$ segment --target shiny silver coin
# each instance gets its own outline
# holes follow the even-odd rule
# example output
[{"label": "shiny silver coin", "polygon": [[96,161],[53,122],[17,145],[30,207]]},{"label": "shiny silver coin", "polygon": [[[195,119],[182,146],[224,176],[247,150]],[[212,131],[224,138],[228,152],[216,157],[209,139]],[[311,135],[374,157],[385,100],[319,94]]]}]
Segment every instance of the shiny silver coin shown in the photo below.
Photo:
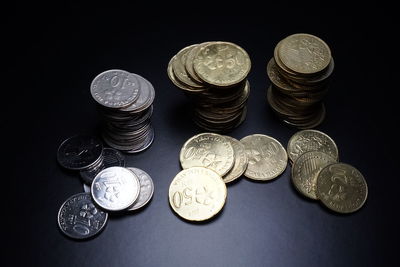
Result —
[{"label": "shiny silver coin", "polygon": [[116,166],[125,167],[125,158],[123,154],[117,150],[110,148],[104,148],[103,151],[103,156],[102,163],[99,165],[92,168],[87,169],[83,170],[80,171],[80,175],[83,181],[87,184],[91,185],[92,182],[96,175],[102,170],[106,168]]},{"label": "shiny silver coin", "polygon": [[102,156],[103,146],[101,141],[97,138],[93,136],[81,135],[77,135],[67,139],[59,146],[57,154],[57,159],[61,166],[68,169],[75,170],[80,170],[88,168],[98,163]]},{"label": "shiny silver coin", "polygon": [[91,187],[91,194],[95,203],[97,204],[102,208],[109,211],[118,211],[123,210],[131,206],[137,200],[140,190],[140,185],[138,177],[134,173],[123,167],[109,167],[99,172],[93,181]]},{"label": "shiny silver coin", "polygon": [[76,239],[84,239],[89,238],[99,233],[105,226],[109,215],[95,206],[89,193],[79,193],[68,198],[62,205],[58,213],[58,225],[62,232],[68,237]]},{"label": "shiny silver coin", "polygon": [[133,103],[127,107],[123,108],[120,109],[120,111],[130,112],[130,113],[134,112],[138,112],[142,111],[146,109],[153,103],[155,96],[155,92],[154,88],[150,82],[144,78],[139,75],[135,74],[132,75],[136,75],[140,85],[140,94],[138,99]]},{"label": "shiny silver coin", "polygon": [[149,202],[153,195],[154,191],[154,184],[149,174],[142,170],[141,169],[129,167],[130,168],[126,168],[131,171],[136,174],[136,175],[139,179],[140,185],[140,191],[138,199],[135,202],[132,206],[127,209],[131,211],[139,209],[146,205]]},{"label": "shiny silver coin", "polygon": [[146,137],[144,141],[138,148],[125,151],[123,151],[130,154],[137,153],[141,152],[147,149],[152,144],[154,140],[154,136],[155,136],[153,127],[150,127],[149,132]]}]

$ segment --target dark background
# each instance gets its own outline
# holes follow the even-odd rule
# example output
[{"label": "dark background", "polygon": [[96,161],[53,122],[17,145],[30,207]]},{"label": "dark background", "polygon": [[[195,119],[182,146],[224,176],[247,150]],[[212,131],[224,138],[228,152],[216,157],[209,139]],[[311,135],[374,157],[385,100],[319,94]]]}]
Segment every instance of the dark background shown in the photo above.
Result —
[{"label": "dark background", "polygon": [[[223,7],[211,2],[193,2],[194,7],[161,5],[154,3],[149,6],[111,4],[88,7],[69,5],[49,6],[45,5],[19,6],[4,10],[6,21],[3,33],[3,54],[7,68],[3,81],[3,116],[4,148],[12,158],[11,180],[3,173],[3,189],[13,194],[2,202],[9,210],[4,229],[6,264],[10,266],[297,266],[370,266],[387,265],[396,255],[394,241],[398,236],[397,205],[398,172],[395,165],[398,161],[395,126],[398,122],[395,101],[396,84],[391,69],[396,71],[395,56],[399,44],[391,41],[393,22],[387,9],[372,5],[353,8],[332,6],[312,8],[305,4],[301,7],[270,5],[259,7],[244,2]],[[319,36],[329,44],[335,61],[335,69],[329,93],[326,99],[327,117],[317,129],[329,134],[337,143],[341,160],[354,166],[362,172],[368,184],[369,194],[365,206],[358,212],[345,216],[332,213],[318,203],[301,197],[290,183],[290,166],[276,181],[257,183],[244,178],[229,186],[227,202],[221,214],[205,224],[194,224],[183,221],[173,213],[169,206],[167,195],[170,182],[180,170],[179,151],[188,138],[202,131],[191,121],[189,101],[168,79],[166,70],[169,59],[184,46],[211,40],[227,40],[242,46],[251,55],[252,67],[249,77],[251,88],[246,122],[229,134],[238,139],[253,133],[267,134],[277,139],[285,146],[296,129],[288,127],[274,117],[266,102],[266,90],[269,84],[266,73],[266,63],[272,57],[275,44],[289,34],[304,32]],[[83,190],[78,173],[66,172],[56,163],[56,150],[63,140],[77,133],[98,134],[99,117],[89,89],[92,79],[101,71],[118,68],[139,74],[151,81],[156,91],[153,120],[156,136],[151,148],[139,154],[126,156],[127,165],[143,169],[151,175],[155,184],[155,194],[149,205],[141,211],[123,216],[111,216],[104,231],[94,239],[82,242],[71,240],[62,235],[57,226],[57,213],[60,206],[68,197]]]}]

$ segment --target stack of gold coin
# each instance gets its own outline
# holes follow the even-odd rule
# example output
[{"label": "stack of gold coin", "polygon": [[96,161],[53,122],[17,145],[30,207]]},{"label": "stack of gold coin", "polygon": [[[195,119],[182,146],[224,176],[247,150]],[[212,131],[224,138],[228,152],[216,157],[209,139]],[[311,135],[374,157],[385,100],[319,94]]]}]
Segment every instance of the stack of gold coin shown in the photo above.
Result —
[{"label": "stack of gold coin", "polygon": [[325,119],[325,108],[323,102],[328,90],[328,82],[334,68],[334,63],[329,46],[324,41],[317,37],[309,34],[293,34],[280,41],[276,46],[274,50],[274,55],[268,63],[267,68],[267,73],[272,85],[268,88],[267,95],[267,101],[274,112],[286,123],[300,129],[309,129],[317,126]]},{"label": "stack of gold coin", "polygon": [[320,200],[322,204],[331,210],[340,213],[348,213],[355,212],[363,206],[366,200],[368,191],[366,182],[363,176],[356,168],[344,163],[338,163],[338,150],[334,141],[327,134],[314,130],[304,130],[296,133],[290,138],[287,149],[289,157],[293,163],[292,170],[292,181],[295,188],[304,196],[316,200]]},{"label": "stack of gold coin", "polygon": [[188,97],[193,101],[194,111],[193,121],[200,127],[208,131],[215,132],[226,132],[240,125],[244,120],[246,116],[246,105],[250,90],[250,84],[246,78],[251,68],[251,61],[246,51],[237,45],[229,42],[207,42],[199,44],[195,44],[184,48],[172,57],[168,65],[167,73],[170,79],[176,87],[184,91]]}]

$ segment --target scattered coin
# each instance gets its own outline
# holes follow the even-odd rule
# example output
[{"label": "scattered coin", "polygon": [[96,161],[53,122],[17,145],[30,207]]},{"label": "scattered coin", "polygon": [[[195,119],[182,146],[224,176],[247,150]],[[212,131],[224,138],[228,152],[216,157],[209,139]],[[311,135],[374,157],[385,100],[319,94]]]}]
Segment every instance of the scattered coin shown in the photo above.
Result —
[{"label": "scattered coin", "polygon": [[89,238],[99,233],[105,226],[107,222],[108,216],[107,212],[102,211],[95,206],[89,193],[79,193],[68,198],[62,205],[58,213],[58,224],[61,231],[67,236],[74,239],[84,239]]},{"label": "scattered coin", "polygon": [[132,206],[131,206],[127,209],[131,211],[139,209],[146,205],[149,202],[153,195],[154,191],[154,185],[152,180],[149,174],[142,170],[141,169],[129,167],[130,168],[126,168],[131,171],[138,177],[140,184],[140,189],[139,196]]},{"label": "scattered coin", "polygon": [[223,177],[224,182],[227,183],[231,182],[235,180],[241,176],[245,172],[247,168],[248,160],[245,149],[244,145],[241,142],[234,138],[229,136],[224,136],[224,137],[232,146],[234,151],[235,159],[234,164],[231,170],[225,175]]},{"label": "scattered coin", "polygon": [[220,175],[209,169],[202,167],[190,167],[192,168],[185,169],[178,173],[172,181],[169,188],[169,203],[176,214],[185,219],[191,221],[203,221],[211,218],[221,211],[225,203],[227,195],[227,189],[225,184]]}]

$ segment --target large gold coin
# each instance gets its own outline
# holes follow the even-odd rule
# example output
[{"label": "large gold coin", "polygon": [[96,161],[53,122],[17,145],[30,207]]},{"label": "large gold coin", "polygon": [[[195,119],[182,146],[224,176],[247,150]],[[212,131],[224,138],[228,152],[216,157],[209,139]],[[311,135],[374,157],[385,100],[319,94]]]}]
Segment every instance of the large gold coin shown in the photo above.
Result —
[{"label": "large gold coin", "polygon": [[320,72],[326,69],[331,60],[331,52],[328,45],[318,37],[308,34],[300,33],[302,34],[294,34],[289,36],[282,40],[278,52],[279,60],[289,69],[297,73],[304,74],[312,74]]},{"label": "large gold coin", "polygon": [[362,174],[357,169],[350,165],[342,163],[336,163],[327,166],[320,171],[317,180],[316,192],[318,197],[324,205],[335,212],[344,213],[348,213],[355,212],[363,206],[367,198],[368,190],[366,182]]},{"label": "large gold coin", "polygon": [[328,165],[336,162],[337,161],[327,154],[317,151],[311,151],[303,154],[294,162],[292,169],[292,181],[296,189],[303,195],[312,199],[317,199],[316,190],[316,184],[318,175],[321,170]]},{"label": "large gold coin", "polygon": [[248,161],[244,146],[241,142],[236,139],[229,136],[224,136],[226,140],[230,142],[234,150],[235,156],[235,160],[233,168],[223,177],[224,182],[227,183],[231,182],[235,180],[241,176],[245,171],[247,167]]},{"label": "large gold coin", "polygon": [[309,151],[318,151],[323,152],[331,156],[338,162],[338,149],[334,141],[326,134],[322,132],[315,130],[303,130],[294,134],[289,140],[287,150],[289,159],[293,162],[302,154]]},{"label": "large gold coin", "polygon": [[194,167],[205,167],[210,169],[222,176],[226,174],[233,166],[235,159],[234,151],[232,145],[223,136],[212,133],[201,133],[190,138],[183,146],[180,152],[180,162],[183,169]]},{"label": "large gold coin", "polygon": [[287,163],[287,154],[284,148],[281,143],[272,137],[260,134],[255,134],[244,137],[239,141],[244,144],[246,152],[248,159],[248,164],[247,168],[245,172],[245,176],[251,179],[258,180],[270,180],[275,178],[279,176],[286,169]]},{"label": "large gold coin", "polygon": [[193,67],[198,77],[205,82],[209,84],[222,87],[227,86],[231,86],[240,82],[245,79],[249,72],[251,67],[250,59],[246,51],[237,45],[229,42],[210,42],[200,47],[197,52],[193,61]]},{"label": "large gold coin", "polygon": [[173,210],[181,217],[187,220],[194,221],[201,221],[209,219],[218,213],[223,207],[225,203],[227,195],[227,188],[220,175],[209,169],[202,167],[193,167],[183,170],[177,174],[171,183],[169,189],[169,202]]}]

